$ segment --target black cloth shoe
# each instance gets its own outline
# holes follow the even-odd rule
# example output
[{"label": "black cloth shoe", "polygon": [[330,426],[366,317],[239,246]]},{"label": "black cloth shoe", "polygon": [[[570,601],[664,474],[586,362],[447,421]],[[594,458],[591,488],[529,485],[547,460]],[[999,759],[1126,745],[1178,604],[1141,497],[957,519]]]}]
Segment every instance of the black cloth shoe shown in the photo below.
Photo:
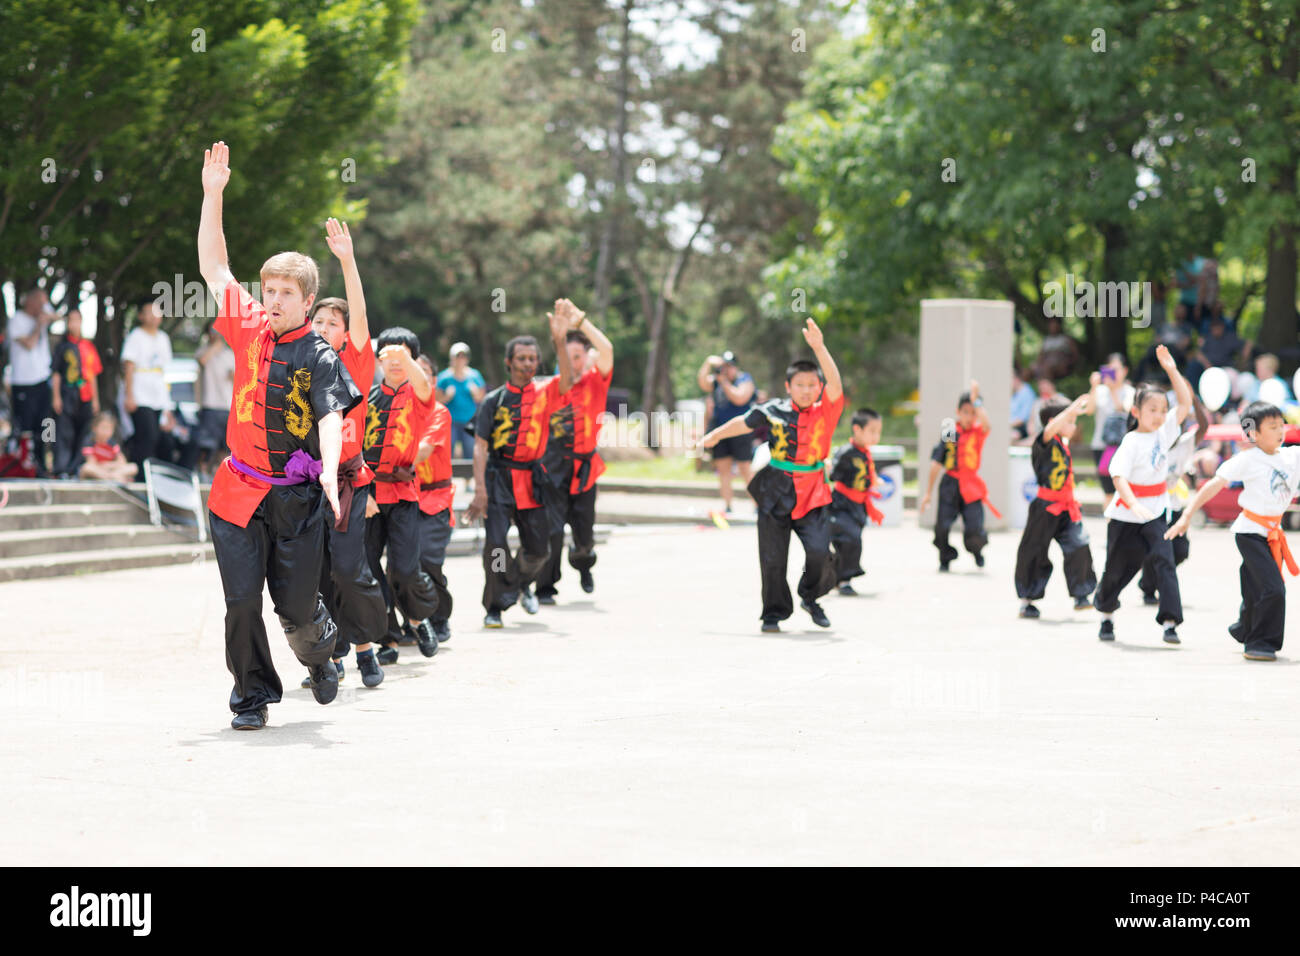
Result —
[{"label": "black cloth shoe", "polygon": [[977,567],[983,568],[985,565],[985,561],[984,557],[982,553],[974,553],[974,559]]},{"label": "black cloth shoe", "polygon": [[1091,609],[1093,606],[1091,599],[1087,597],[1076,597],[1074,605],[1074,611],[1083,611]]},{"label": "black cloth shoe", "polygon": [[266,725],[268,718],[268,710],[265,706],[256,710],[239,713],[235,715],[231,722],[232,729],[240,730],[254,730],[261,729]]},{"label": "black cloth shoe", "polygon": [[1111,641],[1115,640],[1113,621],[1109,619],[1103,619],[1100,628],[1099,635],[1099,639],[1103,641]]},{"label": "black cloth shoe", "polygon": [[1228,633],[1239,643],[1244,644],[1244,639],[1242,635],[1242,626],[1239,620],[1228,626]]},{"label": "black cloth shoe", "polygon": [[445,643],[450,640],[451,634],[448,620],[433,621],[434,629],[440,644]]},{"label": "black cloth shoe", "polygon": [[591,571],[587,569],[580,570],[580,581],[581,587],[584,592],[589,594],[594,591],[594,580]]},{"label": "black cloth shoe", "polygon": [[330,703],[336,697],[339,685],[338,672],[333,662],[328,660],[322,664],[314,665],[309,669],[312,681],[312,692],[316,701],[322,705]]},{"label": "black cloth shoe", "polygon": [[498,629],[503,627],[502,619],[500,612],[490,612],[485,615],[483,627],[487,629]]},{"label": "black cloth shoe", "polygon": [[539,603],[531,588],[525,588],[520,591],[519,603],[525,611],[531,615],[538,613]]},{"label": "black cloth shoe", "polygon": [[1165,643],[1176,645],[1182,643],[1173,625],[1169,625],[1164,628],[1163,639]]},{"label": "black cloth shoe", "polygon": [[383,647],[376,652],[376,659],[379,664],[384,665],[391,665],[397,662],[399,655],[397,647]]},{"label": "black cloth shoe", "polygon": [[1038,619],[1041,615],[1039,610],[1032,603],[1021,607],[1019,614],[1019,618],[1032,619]]},{"label": "black cloth shoe", "polygon": [[340,682],[343,680],[345,672],[344,665],[341,659],[334,661],[337,672],[338,679]]},{"label": "black cloth shoe", "polygon": [[1269,649],[1248,649],[1243,652],[1244,659],[1255,661],[1276,661],[1276,653]]},{"label": "black cloth shoe", "polygon": [[846,582],[838,585],[838,594],[845,596],[855,596],[857,593],[850,583]]},{"label": "black cloth shoe", "polygon": [[818,603],[814,601],[802,600],[801,607],[808,612],[814,623],[821,627],[826,628],[830,627],[831,623]]},{"label": "black cloth shoe", "polygon": [[365,687],[377,687],[384,679],[384,673],[376,660],[374,653],[369,653],[357,657],[357,666],[360,673]]},{"label": "black cloth shoe", "polygon": [[1143,593],[1143,604],[1146,606],[1155,606],[1159,604],[1159,598],[1154,594]]},{"label": "black cloth shoe", "polygon": [[418,637],[412,625],[409,622],[402,625],[401,634],[397,642],[399,646],[406,646],[418,644]]},{"label": "black cloth shoe", "polygon": [[554,592],[538,592],[536,598],[539,605],[552,606],[556,604]]},{"label": "black cloth shoe", "polygon": [[416,630],[418,637],[418,647],[423,656],[427,658],[435,655],[438,647],[438,639],[431,620],[427,619],[420,622]]},{"label": "black cloth shoe", "polygon": [[949,572],[950,568],[949,566],[950,562],[946,561],[941,561],[939,567],[939,572]]},{"label": "black cloth shoe", "polygon": [[304,689],[310,689],[312,686],[312,680],[311,675],[309,670],[308,675],[303,678],[301,682],[300,687]]},{"label": "black cloth shoe", "polygon": [[772,620],[763,620],[761,627],[761,632],[780,632],[780,626],[778,621]]}]

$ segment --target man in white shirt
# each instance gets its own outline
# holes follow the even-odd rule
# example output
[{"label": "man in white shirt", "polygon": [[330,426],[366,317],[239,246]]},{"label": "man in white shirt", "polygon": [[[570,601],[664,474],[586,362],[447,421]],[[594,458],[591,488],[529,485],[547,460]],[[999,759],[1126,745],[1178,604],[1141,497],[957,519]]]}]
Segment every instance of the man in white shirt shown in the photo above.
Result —
[{"label": "man in white shirt", "polygon": [[146,301],[138,309],[136,324],[125,340],[122,353],[124,376],[124,409],[131,417],[134,430],[129,458],[139,465],[142,475],[144,460],[155,455],[159,439],[161,412],[171,406],[164,370],[172,357],[169,337],[160,329],[162,317],[154,301]]},{"label": "man in white shirt", "polygon": [[56,316],[50,307],[48,295],[42,289],[33,289],[23,297],[20,308],[11,319],[8,326],[10,345],[10,377],[14,430],[16,434],[31,433],[34,437],[37,473],[43,477],[46,473],[44,434],[53,430],[45,427],[46,420],[53,421],[51,387],[51,357],[48,330]]}]

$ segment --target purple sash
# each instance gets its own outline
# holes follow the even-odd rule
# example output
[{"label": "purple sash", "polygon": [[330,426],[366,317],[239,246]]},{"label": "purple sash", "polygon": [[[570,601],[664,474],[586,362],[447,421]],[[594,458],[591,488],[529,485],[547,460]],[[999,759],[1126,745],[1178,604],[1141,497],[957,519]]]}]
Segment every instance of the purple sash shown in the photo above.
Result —
[{"label": "purple sash", "polygon": [[232,468],[246,475],[277,486],[284,486],[298,484],[316,480],[322,472],[322,463],[309,455],[301,449],[297,449],[288,459],[285,468],[285,476],[281,478],[268,475],[243,463],[232,454],[228,459]]}]

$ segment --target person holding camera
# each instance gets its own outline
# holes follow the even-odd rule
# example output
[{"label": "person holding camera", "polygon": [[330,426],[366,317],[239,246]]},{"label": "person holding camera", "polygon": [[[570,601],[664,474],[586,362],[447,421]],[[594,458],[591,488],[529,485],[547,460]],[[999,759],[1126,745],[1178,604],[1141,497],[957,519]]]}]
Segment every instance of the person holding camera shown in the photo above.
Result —
[{"label": "person holding camera", "polygon": [[[697,380],[701,389],[710,395],[711,411],[707,429],[711,431],[745,413],[755,405],[755,383],[751,375],[740,370],[734,352],[726,351],[720,356],[710,354],[697,373]],[[719,480],[720,492],[724,505],[724,513],[731,514],[733,501],[732,476],[733,461],[737,464],[742,478],[747,486],[751,478],[751,464],[754,453],[754,440],[748,433],[721,439],[712,448],[712,460]]]},{"label": "person holding camera", "polygon": [[1099,478],[1106,495],[1114,495],[1115,487],[1109,475],[1108,463],[1128,430],[1128,414],[1135,396],[1135,388],[1126,380],[1129,372],[1127,358],[1118,352],[1109,356],[1106,364],[1089,377],[1092,388],[1093,407],[1087,411],[1096,417],[1090,447],[1098,467]]}]

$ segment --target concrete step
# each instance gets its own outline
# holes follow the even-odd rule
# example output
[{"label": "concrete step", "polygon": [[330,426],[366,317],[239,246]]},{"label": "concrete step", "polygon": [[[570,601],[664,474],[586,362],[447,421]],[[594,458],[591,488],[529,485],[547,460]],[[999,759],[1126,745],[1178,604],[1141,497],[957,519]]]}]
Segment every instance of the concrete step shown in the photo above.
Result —
[{"label": "concrete step", "polygon": [[209,561],[214,559],[211,544],[176,544],[83,551],[53,555],[28,556],[0,559],[0,582],[35,579],[77,574]]},{"label": "concrete step", "polygon": [[[121,487],[101,482],[43,481],[0,481],[0,508],[24,506],[40,506],[78,504],[107,504],[123,502]],[[143,497],[144,485],[138,485],[139,493]]]},{"label": "concrete step", "polygon": [[39,529],[59,529],[114,525],[147,524],[148,519],[146,510],[138,506],[123,502],[116,504],[96,504],[26,505],[0,509],[0,532]]},{"label": "concrete step", "polygon": [[157,545],[177,544],[188,540],[187,536],[165,527],[156,527],[146,524],[130,524],[67,528],[42,528],[14,531],[0,531],[0,559],[36,555],[108,550]]}]

